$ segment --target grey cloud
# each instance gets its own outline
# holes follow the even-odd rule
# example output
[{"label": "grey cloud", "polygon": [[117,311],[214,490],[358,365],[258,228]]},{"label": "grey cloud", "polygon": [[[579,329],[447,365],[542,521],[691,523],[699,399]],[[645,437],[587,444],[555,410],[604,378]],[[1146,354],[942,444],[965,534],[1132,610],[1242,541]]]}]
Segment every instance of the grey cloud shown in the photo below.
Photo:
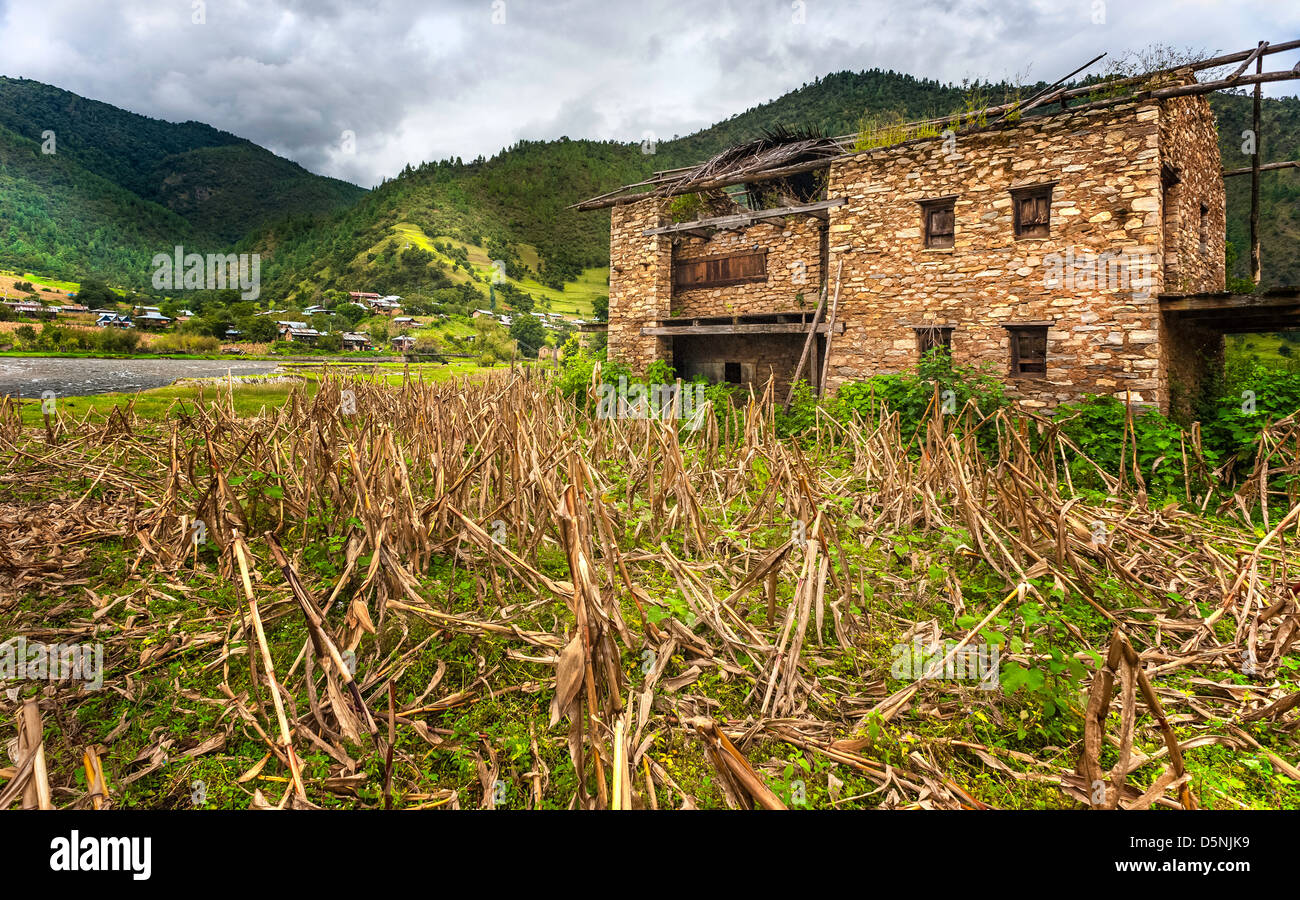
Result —
[{"label": "grey cloud", "polygon": [[[504,0],[505,25],[492,25],[493,0],[206,0],[206,25],[193,25],[191,0],[136,0],[121,8],[101,0],[10,0],[0,4],[0,42],[6,74],[34,78],[141,113],[175,121],[195,119],[248,138],[315,171],[370,185],[412,163],[451,156],[489,155],[519,140],[559,137],[638,140],[647,129],[662,137],[691,131],[768,100],[834,70],[880,67],[956,83],[965,78],[1056,78],[1104,48],[1117,53],[1159,42],[1213,50],[1245,48],[1261,37],[1284,39],[1300,28],[1300,7],[1264,1],[1154,0],[1143,4],[1106,0],[1106,24],[1092,23],[1093,0],[821,0],[668,0]],[[356,154],[340,152],[345,129],[356,133]],[[1288,85],[1268,88],[1272,95],[1296,92]]]}]

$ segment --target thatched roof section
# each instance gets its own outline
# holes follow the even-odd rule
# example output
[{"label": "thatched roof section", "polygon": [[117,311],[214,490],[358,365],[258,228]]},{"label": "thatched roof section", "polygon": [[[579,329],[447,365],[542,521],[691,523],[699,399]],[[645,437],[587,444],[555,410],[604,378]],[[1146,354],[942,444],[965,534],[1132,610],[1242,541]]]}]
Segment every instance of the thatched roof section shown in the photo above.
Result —
[{"label": "thatched roof section", "polygon": [[660,186],[657,191],[661,196],[673,196],[692,191],[696,185],[724,179],[742,179],[749,174],[755,174],[786,166],[837,156],[843,152],[839,142],[814,131],[797,131],[778,126],[765,132],[756,140],[726,149],[712,158]]}]

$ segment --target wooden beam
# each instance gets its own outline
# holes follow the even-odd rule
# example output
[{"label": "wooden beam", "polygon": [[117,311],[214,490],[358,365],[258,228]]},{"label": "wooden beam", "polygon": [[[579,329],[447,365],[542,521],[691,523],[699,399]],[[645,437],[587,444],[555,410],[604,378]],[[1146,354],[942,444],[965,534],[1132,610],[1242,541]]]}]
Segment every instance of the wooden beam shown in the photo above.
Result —
[{"label": "wooden beam", "polygon": [[[792,323],[739,323],[678,326],[645,326],[639,331],[642,336],[666,337],[671,336],[693,336],[747,334],[808,334],[813,330],[811,325]],[[823,323],[816,326],[816,334],[829,334],[830,325]],[[838,322],[835,327],[835,333],[844,333],[844,322]]]},{"label": "wooden beam", "polygon": [[1236,316],[1213,316],[1201,318],[1188,318],[1188,322],[1197,326],[1228,334],[1263,333],[1300,329],[1300,315],[1287,317],[1274,315],[1253,317]]},{"label": "wooden beam", "polygon": [[1285,293],[1241,294],[1219,293],[1217,294],[1191,295],[1159,298],[1159,307],[1162,312],[1184,312],[1191,313],[1207,311],[1237,311],[1242,312],[1264,309],[1281,309],[1292,308],[1300,310],[1300,296]]},{"label": "wooden beam", "polygon": [[643,236],[651,236],[692,231],[704,228],[711,228],[720,230],[746,226],[762,220],[804,214],[825,214],[826,210],[843,205],[847,201],[843,196],[810,204],[753,211],[740,214],[708,218],[643,230]]},{"label": "wooden beam", "polygon": [[[1137,94],[1135,98],[1149,95],[1157,99],[1166,99],[1174,97],[1203,94],[1239,85],[1258,84],[1297,79],[1297,73],[1291,70],[1280,70],[1275,72],[1261,73],[1231,82],[1226,79],[1158,89]],[[1257,62],[1262,65],[1262,58]]]},{"label": "wooden beam", "polygon": [[808,370],[809,380],[815,396],[820,394],[818,347],[817,331],[814,329],[809,331],[807,345],[809,349]]},{"label": "wooden beam", "polygon": [[1249,66],[1251,62],[1260,58],[1268,46],[1268,42],[1260,42],[1250,56],[1230,75],[1225,80],[1234,84]]},{"label": "wooden beam", "polygon": [[[1021,115],[1039,106],[1052,102],[1055,96],[1054,89],[1075,75],[1090,67],[1108,54],[1104,52],[1056,81],[1030,99],[1024,106],[1015,111]],[[1008,116],[1014,110],[1009,110],[1001,115],[993,124],[1000,122]]]},{"label": "wooden beam", "polygon": [[839,258],[838,262],[834,295],[829,322],[828,332],[822,368],[818,380],[817,391],[819,396],[824,395],[824,385],[828,372],[831,347],[837,321],[838,300],[840,293],[840,277],[842,272],[843,258]]},{"label": "wooden beam", "polygon": [[826,288],[824,285],[819,294],[819,300],[812,324],[804,344],[800,357],[793,374],[783,409],[788,410],[793,398],[795,387],[800,377],[811,347],[815,340],[816,329],[826,302]]},{"label": "wooden beam", "polygon": [[[1251,278],[1256,286],[1261,282],[1261,261],[1259,227],[1259,198],[1261,146],[1261,120],[1262,86],[1257,81],[1254,88],[1253,107],[1253,126],[1254,152],[1252,156],[1250,226],[1250,256]],[[1260,42],[1257,48],[1256,62],[1257,74],[1262,73],[1263,52],[1267,46],[1267,42]]]},{"label": "wooden beam", "polygon": [[[1300,161],[1295,161],[1282,161],[1259,165],[1257,170],[1261,172],[1292,168],[1300,168]],[[1222,171],[1223,178],[1251,174],[1256,170],[1254,166],[1248,166],[1236,169]]]}]

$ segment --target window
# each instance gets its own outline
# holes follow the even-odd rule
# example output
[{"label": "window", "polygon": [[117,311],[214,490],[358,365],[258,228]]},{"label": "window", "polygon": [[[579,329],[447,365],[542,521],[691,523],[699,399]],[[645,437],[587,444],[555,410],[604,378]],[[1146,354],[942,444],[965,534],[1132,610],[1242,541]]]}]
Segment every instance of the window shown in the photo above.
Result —
[{"label": "window", "polygon": [[953,326],[945,325],[925,325],[923,326],[913,326],[916,333],[918,352],[918,356],[923,358],[930,351],[941,348],[950,352]]},{"label": "window", "polygon": [[766,250],[738,252],[722,255],[675,260],[673,264],[673,286],[675,290],[686,290],[766,281]]},{"label": "window", "polygon": [[738,362],[724,362],[724,382],[734,384],[740,384],[742,380],[741,364]]},{"label": "window", "polygon": [[955,198],[943,198],[933,200],[921,201],[924,231],[924,245],[927,249],[934,248],[952,248],[954,244]]},{"label": "window", "polygon": [[1179,252],[1180,208],[1182,197],[1181,177],[1179,171],[1166,163],[1162,167],[1162,228],[1165,251],[1164,256],[1164,280],[1166,285],[1176,286],[1181,283],[1181,262]]},{"label": "window", "polygon": [[1034,238],[1046,238],[1049,234],[1050,214],[1053,184],[1049,184],[1012,190],[1012,198],[1015,239]]},{"label": "window", "polygon": [[1208,215],[1209,211],[1209,206],[1203,203],[1200,206],[1199,235],[1200,254],[1204,256],[1208,253],[1209,241]]},{"label": "window", "polygon": [[1005,326],[1010,333],[1011,373],[1012,377],[1042,375],[1046,374],[1047,333],[1049,326],[1044,324]]}]

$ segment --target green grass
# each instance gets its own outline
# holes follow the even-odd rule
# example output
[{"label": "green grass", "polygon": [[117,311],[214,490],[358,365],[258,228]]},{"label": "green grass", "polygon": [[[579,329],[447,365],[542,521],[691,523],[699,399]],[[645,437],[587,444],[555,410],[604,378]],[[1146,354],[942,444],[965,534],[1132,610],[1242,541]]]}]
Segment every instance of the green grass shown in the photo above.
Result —
[{"label": "green grass", "polygon": [[[398,223],[390,228],[390,235],[365,252],[379,253],[388,241],[395,238],[403,248],[408,243],[432,253],[436,259],[446,263],[448,276],[457,284],[469,282],[486,287],[493,277],[492,260],[485,248],[448,237],[427,235],[419,226],[411,223]],[[532,296],[543,310],[576,317],[591,317],[593,300],[608,295],[608,267],[585,269],[577,280],[566,284],[563,291],[548,287],[531,278],[517,279],[506,278],[509,283]],[[463,268],[452,269],[453,260],[436,248],[435,241],[465,249],[474,275],[468,275]],[[519,252],[522,263],[534,268],[540,263],[536,249],[528,245],[522,245]],[[549,301],[549,308],[542,305],[542,301]]]},{"label": "green grass", "polygon": [[[201,389],[197,386],[159,388],[135,393],[112,393],[61,398],[57,401],[60,416],[81,420],[89,411],[96,418],[104,418],[116,407],[130,405],[136,415],[151,420],[160,420],[178,403],[185,405],[198,403]],[[234,405],[240,416],[255,416],[269,408],[276,408],[284,403],[293,384],[255,384],[236,387],[234,391]],[[21,409],[24,426],[40,426],[43,420],[40,402],[24,402]],[[202,387],[203,403],[224,402],[225,392],[214,385]],[[314,381],[309,381],[307,389],[311,394],[315,391]]]},{"label": "green grass", "polygon": [[0,276],[9,276],[21,281],[30,281],[37,287],[47,287],[66,292],[77,292],[80,288],[80,284],[76,282],[66,281],[33,274],[29,272],[19,272],[9,269],[0,269]]},{"label": "green grass", "polygon": [[[201,391],[204,404],[226,401],[225,385],[213,382],[200,387],[196,385],[170,386],[133,393],[112,393],[58,398],[58,407],[60,416],[80,420],[89,412],[97,419],[106,418],[113,408],[131,405],[135,415],[150,421],[162,420],[174,406],[178,412],[199,401]],[[468,361],[458,361],[444,365],[434,364],[370,363],[360,360],[358,364],[362,378],[370,374],[391,386],[399,386],[408,375],[412,380],[441,381],[470,376],[487,371]],[[255,416],[283,405],[294,383],[242,384],[236,379],[233,394],[234,407],[240,416]],[[288,367],[291,375],[304,378],[309,395],[315,394],[318,375],[310,362]],[[26,401],[20,407],[24,426],[41,427],[43,422],[40,401]]]},{"label": "green grass", "polygon": [[1253,333],[1249,334],[1228,335],[1226,339],[1226,351],[1230,359],[1237,357],[1252,357],[1257,361],[1273,367],[1284,369],[1292,369],[1300,365],[1300,343],[1289,343],[1283,334],[1275,333]]}]

